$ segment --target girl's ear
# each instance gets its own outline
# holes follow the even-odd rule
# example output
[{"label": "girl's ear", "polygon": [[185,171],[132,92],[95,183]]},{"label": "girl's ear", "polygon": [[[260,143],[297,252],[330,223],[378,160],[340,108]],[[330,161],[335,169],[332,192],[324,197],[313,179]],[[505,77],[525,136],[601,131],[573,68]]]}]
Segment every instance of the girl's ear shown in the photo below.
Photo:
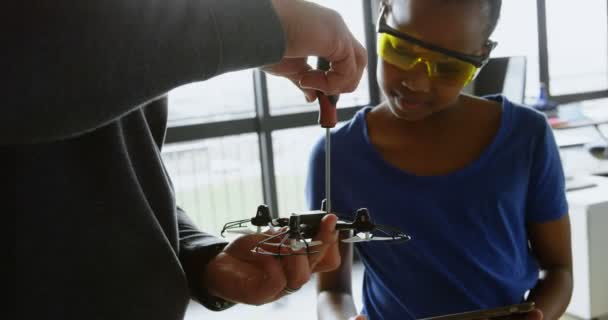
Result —
[{"label": "girl's ear", "polygon": [[487,57],[489,56],[496,45],[496,43],[490,40],[486,40],[480,49],[473,53],[475,55]]},{"label": "girl's ear", "polygon": [[489,57],[489,56],[495,47],[496,47],[497,44],[498,43],[491,40],[486,40],[480,51],[480,55],[484,56],[485,57]]},{"label": "girl's ear", "polygon": [[485,45],[483,47],[476,52],[475,51],[474,55],[488,57],[490,53],[490,49]]}]

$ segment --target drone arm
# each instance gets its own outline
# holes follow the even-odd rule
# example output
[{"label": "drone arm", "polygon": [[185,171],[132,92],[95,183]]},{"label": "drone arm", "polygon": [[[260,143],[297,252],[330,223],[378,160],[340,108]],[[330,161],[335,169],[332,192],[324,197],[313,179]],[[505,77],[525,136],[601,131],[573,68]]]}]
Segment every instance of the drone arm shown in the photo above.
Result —
[{"label": "drone arm", "polygon": [[239,220],[226,223],[222,229],[221,232],[222,237],[223,235],[226,230],[243,227],[245,224],[250,222],[252,220],[250,219],[242,219],[244,220]]},{"label": "drone arm", "polygon": [[262,247],[264,245],[273,243],[273,240],[277,239],[281,239],[278,245],[279,249],[279,253],[280,255],[280,250],[287,238],[288,238],[287,235],[289,231],[288,229],[284,231],[276,234],[265,239],[261,241],[259,241],[253,249],[254,252],[267,252],[271,254],[267,249]]},{"label": "drone arm", "polygon": [[399,229],[394,227],[383,225],[376,225],[375,228],[378,231],[389,237],[391,237],[395,238],[395,240],[401,239],[405,240],[409,239],[409,236],[404,233]]},{"label": "drone arm", "polygon": [[239,220],[226,223],[224,227],[227,228],[241,227],[245,224],[250,222],[252,220],[250,219],[241,219],[243,220]]},{"label": "drone arm", "polygon": [[[352,279],[353,245],[339,241],[339,248],[342,261],[339,267],[334,271],[319,273],[317,279],[317,305],[318,319],[324,320],[327,319],[347,319],[356,315],[357,311],[352,294]],[[351,237],[353,231],[348,230],[340,232],[340,240]]]}]

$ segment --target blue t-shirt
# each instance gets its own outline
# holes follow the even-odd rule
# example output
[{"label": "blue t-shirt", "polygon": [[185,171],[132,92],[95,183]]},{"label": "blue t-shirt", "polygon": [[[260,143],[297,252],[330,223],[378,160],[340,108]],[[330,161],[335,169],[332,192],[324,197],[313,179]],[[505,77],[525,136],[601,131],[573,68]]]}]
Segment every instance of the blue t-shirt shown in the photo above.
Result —
[{"label": "blue t-shirt", "polygon": [[[366,207],[375,223],[395,226],[413,237],[406,244],[390,244],[382,242],[357,243],[356,247],[365,267],[363,287],[363,313],[371,319],[412,319],[499,306],[522,302],[526,292],[536,285],[539,275],[539,264],[527,245],[526,223],[555,220],[567,214],[563,169],[551,129],[543,115],[529,108],[513,104],[500,95],[488,98],[502,103],[501,124],[493,140],[477,159],[463,168],[446,175],[434,176],[418,176],[404,171],[388,163],[370,142],[365,117],[370,108],[361,109],[353,119],[332,133],[332,210],[342,216],[353,216],[356,209]],[[311,209],[318,209],[324,194],[324,139],[316,144],[311,157],[307,185],[307,201]]]}]

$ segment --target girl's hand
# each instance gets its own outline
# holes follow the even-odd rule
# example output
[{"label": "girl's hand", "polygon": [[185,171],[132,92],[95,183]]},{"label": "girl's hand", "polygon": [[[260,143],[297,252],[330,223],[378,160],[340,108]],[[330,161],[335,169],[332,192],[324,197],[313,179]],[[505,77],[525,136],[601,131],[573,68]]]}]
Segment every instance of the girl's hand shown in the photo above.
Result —
[{"label": "girl's hand", "polygon": [[500,317],[489,319],[484,319],[487,320],[543,320],[543,314],[541,310],[537,308],[536,308],[531,311],[523,314],[504,316],[506,317]]}]

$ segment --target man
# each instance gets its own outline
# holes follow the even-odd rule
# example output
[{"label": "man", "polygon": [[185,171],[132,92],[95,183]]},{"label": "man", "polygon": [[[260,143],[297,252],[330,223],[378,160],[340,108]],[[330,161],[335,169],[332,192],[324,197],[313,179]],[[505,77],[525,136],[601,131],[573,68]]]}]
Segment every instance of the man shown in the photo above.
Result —
[{"label": "man", "polygon": [[[51,2],[25,1],[26,25],[20,37],[26,49],[22,52],[9,52],[9,61],[18,61],[14,78],[25,84],[26,93],[8,98],[17,104],[1,108],[0,144],[16,157],[17,251],[17,314],[23,319],[182,319],[190,296],[213,310],[221,310],[236,302],[258,304],[270,302],[298,288],[309,279],[312,272],[330,270],[339,264],[333,214],[325,218],[317,237],[324,243],[318,255],[277,259],[255,255],[249,251],[260,236],[243,237],[230,244],[197,230],[174,202],[172,187],[160,157],[167,122],[166,92],[182,84],[203,80],[228,71],[264,65],[264,71],[288,78],[301,88],[309,101],[314,100],[316,89],[332,95],[352,91],[357,85],[366,64],[366,52],[347,29],[337,13],[301,0],[202,0],[94,1],[60,0]],[[332,62],[332,70],[326,73],[313,70],[306,63],[307,56],[321,56]]]}]

